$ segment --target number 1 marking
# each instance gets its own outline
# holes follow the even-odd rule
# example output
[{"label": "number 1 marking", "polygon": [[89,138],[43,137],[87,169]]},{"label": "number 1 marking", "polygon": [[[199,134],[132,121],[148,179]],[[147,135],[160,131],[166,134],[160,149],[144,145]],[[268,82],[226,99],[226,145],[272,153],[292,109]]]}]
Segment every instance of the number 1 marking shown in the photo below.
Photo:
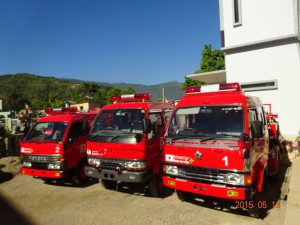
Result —
[{"label": "number 1 marking", "polygon": [[228,157],[226,156],[223,158],[221,159],[225,161],[225,166],[228,166]]}]

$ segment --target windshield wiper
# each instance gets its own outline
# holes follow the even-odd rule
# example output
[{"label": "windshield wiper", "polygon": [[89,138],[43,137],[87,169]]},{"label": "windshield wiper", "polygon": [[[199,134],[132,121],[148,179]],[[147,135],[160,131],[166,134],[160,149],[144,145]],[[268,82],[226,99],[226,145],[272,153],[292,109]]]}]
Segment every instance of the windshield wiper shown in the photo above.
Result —
[{"label": "windshield wiper", "polygon": [[240,135],[236,135],[226,134],[216,134],[218,135],[214,135],[205,139],[204,139],[199,142],[204,142],[210,140],[221,138],[228,137],[238,137],[239,139]]},{"label": "windshield wiper", "polygon": [[90,140],[94,140],[99,136],[109,137],[112,136],[110,132],[106,133],[108,132],[102,130],[98,131],[97,131],[92,134],[89,135]]},{"label": "windshield wiper", "polygon": [[198,138],[205,137],[208,135],[202,134],[195,134],[191,135],[192,134],[188,135],[185,135],[177,137],[172,138],[169,142],[170,143],[171,143],[175,140],[183,139],[192,138]]},{"label": "windshield wiper", "polygon": [[92,140],[92,141],[96,139],[97,136],[98,138],[98,134],[94,134],[92,135],[93,134],[89,135],[90,140]]},{"label": "windshield wiper", "polygon": [[32,140],[30,139],[25,141],[27,142],[31,143],[30,142],[34,143],[41,144],[46,142],[47,143],[55,142],[55,140]]},{"label": "windshield wiper", "polygon": [[110,141],[112,141],[120,137],[120,135],[117,135],[113,137]]}]

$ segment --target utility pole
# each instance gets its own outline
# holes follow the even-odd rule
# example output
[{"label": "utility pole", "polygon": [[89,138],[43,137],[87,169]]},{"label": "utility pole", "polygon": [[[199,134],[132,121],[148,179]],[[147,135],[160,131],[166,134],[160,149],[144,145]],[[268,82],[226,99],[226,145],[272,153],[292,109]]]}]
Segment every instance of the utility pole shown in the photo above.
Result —
[{"label": "utility pole", "polygon": [[165,102],[165,95],[164,88],[164,84],[162,84],[162,102]]}]

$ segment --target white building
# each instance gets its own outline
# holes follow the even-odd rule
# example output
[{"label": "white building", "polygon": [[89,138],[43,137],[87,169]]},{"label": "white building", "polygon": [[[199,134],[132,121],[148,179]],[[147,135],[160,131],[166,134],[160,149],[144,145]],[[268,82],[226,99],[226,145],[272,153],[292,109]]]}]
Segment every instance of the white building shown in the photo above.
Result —
[{"label": "white building", "polygon": [[[219,0],[220,16],[220,25],[222,45],[221,49],[225,54],[226,71],[214,72],[211,75],[216,81],[220,82],[220,77],[223,82],[240,82],[245,91],[254,91],[251,95],[259,96],[263,102],[272,104],[272,111],[279,114],[279,120],[283,134],[297,135],[300,129],[300,40],[300,13],[299,9],[300,5],[300,0]],[[201,79],[210,75],[209,73],[195,75],[189,75],[189,77],[205,81],[207,79]]]}]

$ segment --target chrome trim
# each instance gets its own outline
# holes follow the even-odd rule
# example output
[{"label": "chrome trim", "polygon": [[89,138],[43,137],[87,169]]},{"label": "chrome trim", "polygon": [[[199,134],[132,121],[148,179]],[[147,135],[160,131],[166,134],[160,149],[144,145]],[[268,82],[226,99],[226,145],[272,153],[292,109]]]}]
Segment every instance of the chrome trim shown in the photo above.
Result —
[{"label": "chrome trim", "polygon": [[25,154],[24,156],[23,154],[22,160],[25,162],[42,163],[52,163],[57,162],[57,159],[62,155],[57,154],[49,155],[42,155],[38,154],[40,155],[30,154]]}]

